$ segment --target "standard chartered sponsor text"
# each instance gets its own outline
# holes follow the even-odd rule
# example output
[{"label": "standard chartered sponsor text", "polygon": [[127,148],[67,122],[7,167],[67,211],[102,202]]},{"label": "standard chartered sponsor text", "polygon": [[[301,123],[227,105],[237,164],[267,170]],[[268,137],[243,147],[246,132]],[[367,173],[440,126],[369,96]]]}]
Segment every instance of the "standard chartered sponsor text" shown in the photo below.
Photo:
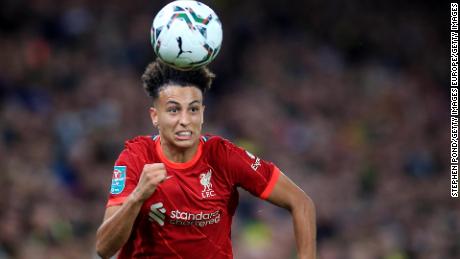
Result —
[{"label": "standard chartered sponsor text", "polygon": [[216,210],[213,212],[203,212],[203,211],[196,213],[181,211],[177,209],[172,211],[168,214],[163,206],[163,202],[159,202],[154,204],[150,207],[149,220],[157,222],[160,226],[164,226],[165,221],[171,223],[169,224],[184,226],[189,226],[193,225],[195,226],[204,227],[208,225],[219,223],[221,219],[221,210]]},{"label": "standard chartered sponsor text", "polygon": [[219,222],[221,218],[220,211],[218,210],[215,211],[210,213],[205,213],[201,212],[197,213],[184,212],[177,210],[175,210],[171,212],[170,219],[170,223],[175,225],[188,226],[193,225],[197,226],[202,227],[212,224],[215,224]]}]

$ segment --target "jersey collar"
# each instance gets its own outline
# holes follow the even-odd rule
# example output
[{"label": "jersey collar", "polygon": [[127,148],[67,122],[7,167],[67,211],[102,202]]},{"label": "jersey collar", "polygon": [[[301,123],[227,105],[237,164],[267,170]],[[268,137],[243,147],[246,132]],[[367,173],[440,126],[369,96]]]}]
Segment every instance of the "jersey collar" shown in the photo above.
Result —
[{"label": "jersey collar", "polygon": [[169,160],[165,155],[161,147],[160,141],[161,141],[159,136],[155,138],[154,137],[156,151],[162,163],[163,163],[167,166],[174,169],[186,169],[191,167],[196,164],[196,163],[200,158],[202,153],[202,149],[203,141],[201,137],[200,139],[197,151],[193,157],[189,161],[182,163],[174,162]]}]

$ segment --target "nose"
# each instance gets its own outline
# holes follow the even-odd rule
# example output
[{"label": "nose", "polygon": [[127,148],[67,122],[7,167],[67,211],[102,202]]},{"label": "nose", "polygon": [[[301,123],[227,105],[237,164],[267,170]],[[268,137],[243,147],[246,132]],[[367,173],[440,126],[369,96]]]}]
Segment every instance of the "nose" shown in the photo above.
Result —
[{"label": "nose", "polygon": [[179,122],[181,126],[185,127],[189,125],[190,123],[190,115],[186,112],[188,111],[182,111],[181,114]]}]

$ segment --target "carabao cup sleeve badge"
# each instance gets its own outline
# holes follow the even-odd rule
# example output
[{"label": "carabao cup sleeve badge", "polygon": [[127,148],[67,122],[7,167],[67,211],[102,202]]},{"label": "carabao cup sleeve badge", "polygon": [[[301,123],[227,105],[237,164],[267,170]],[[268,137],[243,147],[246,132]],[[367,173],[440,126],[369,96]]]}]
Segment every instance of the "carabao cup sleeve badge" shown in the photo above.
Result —
[{"label": "carabao cup sleeve badge", "polygon": [[126,166],[114,166],[114,169],[112,177],[111,190],[110,189],[111,194],[120,194],[123,190],[125,186],[126,178]]}]

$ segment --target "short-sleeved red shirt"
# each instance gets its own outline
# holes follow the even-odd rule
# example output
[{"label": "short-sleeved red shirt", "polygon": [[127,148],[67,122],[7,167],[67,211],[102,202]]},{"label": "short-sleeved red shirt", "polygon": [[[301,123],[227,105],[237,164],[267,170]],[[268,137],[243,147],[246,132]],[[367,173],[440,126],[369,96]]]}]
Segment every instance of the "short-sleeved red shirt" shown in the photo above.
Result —
[{"label": "short-sleeved red shirt", "polygon": [[168,160],[162,152],[159,137],[153,137],[141,136],[126,142],[125,148],[120,155],[115,164],[110,195],[107,206],[121,205],[136,186],[145,164],[158,163],[164,163],[166,167],[169,178],[159,185],[151,197],[144,203],[134,224],[132,232],[128,240],[119,253],[119,258],[195,258],[206,259],[233,258],[231,242],[231,224],[238,202],[238,194],[237,187],[240,186],[256,196],[265,199],[269,196],[281,172],[274,164],[267,162],[236,146],[227,140],[217,136],[202,136],[197,152],[191,160],[185,163],[175,163]]}]

